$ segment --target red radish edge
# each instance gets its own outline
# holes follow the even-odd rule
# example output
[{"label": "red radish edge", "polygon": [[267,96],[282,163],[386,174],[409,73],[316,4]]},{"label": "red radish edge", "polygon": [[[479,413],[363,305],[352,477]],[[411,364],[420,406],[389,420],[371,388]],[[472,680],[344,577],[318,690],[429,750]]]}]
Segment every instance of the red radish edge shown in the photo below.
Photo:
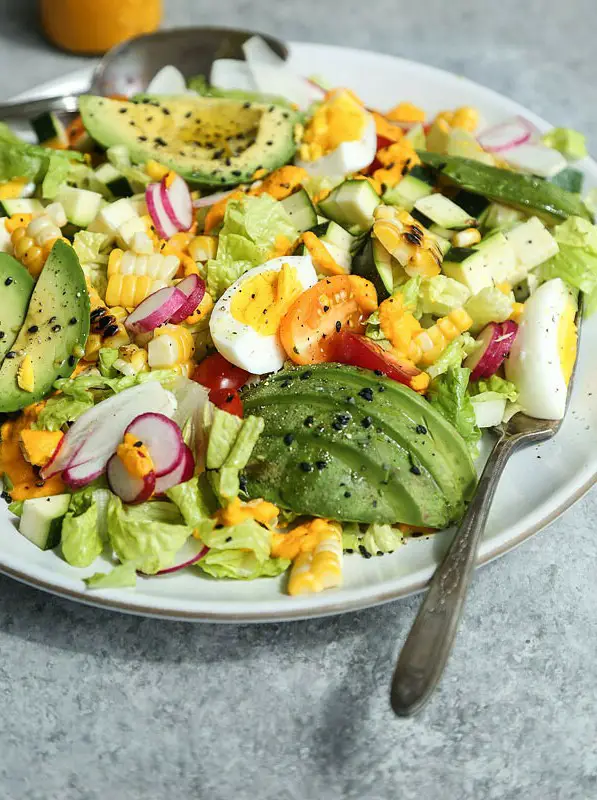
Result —
[{"label": "red radish edge", "polygon": [[209,551],[208,547],[202,544],[200,540],[190,537],[185,544],[178,552],[175,557],[180,562],[170,567],[162,570],[152,575],[139,571],[138,574],[144,577],[153,577],[156,575],[164,575],[174,573],[194,564],[204,557]]},{"label": "red radish edge", "polygon": [[163,494],[167,489],[184,482],[188,480],[192,477],[194,470],[194,457],[189,447],[183,444],[183,448],[180,460],[170,472],[156,479],[155,494]]},{"label": "red radish edge", "polygon": [[177,228],[170,219],[164,207],[161,192],[161,184],[157,183],[148,184],[146,191],[146,201],[149,213],[159,235],[163,239],[168,239],[179,231]]},{"label": "red radish edge", "polygon": [[49,460],[45,466],[40,469],[40,475],[43,479],[47,479],[51,477],[61,471],[61,469],[53,469],[53,466],[62,448],[66,436],[63,436],[58,443]]},{"label": "red radish edge", "polygon": [[168,217],[172,224],[176,226],[178,230],[188,231],[193,222],[193,208],[191,195],[186,183],[180,176],[176,176],[169,187],[166,184],[167,176],[163,178],[160,187],[160,193],[163,206]]},{"label": "red radish edge", "polygon": [[481,343],[481,347],[464,361],[464,366],[472,370],[470,378],[473,382],[482,378],[487,378],[496,373],[508,354],[513,344],[519,328],[514,321],[507,321],[503,323],[489,323],[477,338],[477,342]]},{"label": "red radish edge", "polygon": [[176,289],[186,295],[187,299],[183,305],[173,314],[170,320],[173,323],[178,324],[195,312],[203,299],[205,292],[205,282],[197,275],[191,274],[176,285]]},{"label": "red radish edge", "polygon": [[[477,137],[479,143],[486,151],[497,153],[504,152],[527,143],[536,132],[534,126],[522,117],[517,116],[511,119],[483,131]],[[497,143],[494,142],[497,137]]]},{"label": "red radish edge", "polygon": [[187,296],[176,287],[164,287],[151,294],[137,306],[133,312],[127,317],[124,324],[127,329],[135,333],[144,333],[149,332],[169,321],[180,308],[187,303]]},{"label": "red radish edge", "polygon": [[192,202],[193,208],[200,208],[209,207],[224,199],[234,193],[237,189],[215,193],[197,199]]},{"label": "red radish edge", "polygon": [[70,466],[63,470],[62,475],[63,480],[70,488],[77,489],[85,486],[90,483],[102,474],[105,468],[105,461],[97,459],[73,466]]},{"label": "red radish edge", "polygon": [[131,505],[142,503],[150,499],[154,491],[156,482],[156,475],[153,471],[142,477],[133,476],[128,473],[119,455],[116,453],[109,459],[106,470],[107,478],[111,490],[124,502]]},{"label": "red radish edge", "polygon": [[125,430],[125,434],[132,434],[146,446],[152,459],[156,478],[160,478],[169,474],[179,466],[184,456],[184,443],[179,426],[164,414],[149,412],[140,415],[133,420]]}]

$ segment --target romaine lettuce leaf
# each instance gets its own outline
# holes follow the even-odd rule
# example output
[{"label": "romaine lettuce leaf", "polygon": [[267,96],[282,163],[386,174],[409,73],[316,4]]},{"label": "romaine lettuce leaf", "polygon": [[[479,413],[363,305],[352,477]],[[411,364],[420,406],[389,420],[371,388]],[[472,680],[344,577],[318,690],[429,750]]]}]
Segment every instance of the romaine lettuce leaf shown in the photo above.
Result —
[{"label": "romaine lettuce leaf", "polygon": [[83,160],[83,154],[75,151],[56,151],[36,145],[28,144],[17,139],[3,139],[0,151],[0,181],[8,181],[14,178],[25,178],[38,184],[42,182],[48,170],[51,157],[64,160],[68,163]]},{"label": "romaine lettuce leaf", "polygon": [[248,519],[236,525],[216,528],[213,520],[206,521],[198,529],[199,535],[204,544],[211,549],[197,564],[200,569],[213,577],[250,580],[260,577],[271,577],[282,573],[289,567],[290,561],[286,559],[274,559],[270,557],[271,545],[271,532],[253,519]]},{"label": "romaine lettuce leaf", "polygon": [[253,553],[240,550],[210,550],[198,563],[203,572],[215,578],[223,578],[245,580],[251,580],[263,577],[275,577],[286,571],[290,565],[290,560],[279,558],[268,558],[261,563]]},{"label": "romaine lettuce leaf", "polygon": [[471,332],[475,334],[479,332],[491,322],[501,323],[509,318],[512,313],[514,302],[514,297],[512,293],[506,294],[495,287],[485,287],[478,293],[470,298],[463,307],[473,321]]},{"label": "romaine lettuce leaf", "polygon": [[573,129],[558,127],[551,130],[542,137],[542,142],[547,146],[557,150],[570,160],[578,160],[587,156],[586,137],[581,133]]},{"label": "romaine lettuce leaf", "polygon": [[363,532],[358,523],[348,523],[343,526],[342,542],[343,550],[348,553],[356,552],[366,557],[394,552],[403,542],[403,537],[400,530],[387,524],[370,524]]},{"label": "romaine lettuce leaf", "polygon": [[576,216],[571,216],[563,223],[555,228],[554,235],[559,247],[559,252],[540,267],[542,277],[546,280],[559,277],[572,286],[590,295],[597,287],[597,227],[586,220]]},{"label": "romaine lettuce leaf", "polygon": [[170,488],[166,493],[167,497],[177,506],[186,524],[192,528],[196,528],[208,519],[217,509],[218,505],[210,486],[206,479],[205,474]]},{"label": "romaine lettuce leaf", "polygon": [[464,333],[452,341],[435,362],[426,371],[433,379],[444,373],[451,367],[460,367],[464,359],[469,355],[476,350],[479,345],[468,333]]},{"label": "romaine lettuce leaf", "polygon": [[69,565],[79,567],[87,567],[100,555],[103,549],[103,541],[99,532],[98,521],[98,506],[91,486],[72,494],[70,505],[62,524],[61,541],[62,554]]},{"label": "romaine lettuce leaf", "polygon": [[114,362],[119,358],[119,352],[117,348],[112,348],[104,347],[99,349],[98,360],[98,366],[100,373],[103,377],[110,378],[118,377],[119,373],[113,366]]},{"label": "romaine lettuce leaf", "polygon": [[135,562],[126,562],[116,566],[108,573],[96,573],[84,580],[89,589],[102,589],[135,587],[137,578]]},{"label": "romaine lettuce leaf", "polygon": [[114,551],[121,562],[134,562],[137,569],[147,574],[153,574],[172,565],[177,553],[192,533],[192,528],[186,525],[177,506],[168,501],[152,501],[136,505],[124,505],[118,496],[113,495],[110,500],[108,511],[108,536]]},{"label": "romaine lettuce leaf", "polygon": [[485,393],[496,393],[504,397],[511,402],[515,402],[518,398],[518,391],[513,383],[497,375],[494,375],[487,379],[483,379],[469,384],[469,393],[473,396]]},{"label": "romaine lettuce leaf", "polygon": [[216,299],[247,270],[266,261],[274,250],[276,239],[281,236],[293,243],[298,236],[298,231],[292,224],[282,205],[266,193],[258,197],[250,196],[230,201],[227,206],[223,226],[219,235],[217,256],[207,263],[207,288],[212,297]]},{"label": "romaine lettuce leaf", "polygon": [[422,314],[432,314],[439,317],[447,315],[452,311],[463,306],[471,294],[468,288],[460,282],[441,274],[423,281],[420,288],[421,308]]},{"label": "romaine lettuce leaf", "polygon": [[476,424],[475,414],[472,402],[467,390],[471,370],[454,365],[448,368],[446,372],[435,378],[430,384],[427,397],[432,406],[448,420],[462,437],[468,446],[474,457],[478,451],[478,444],[481,434]]},{"label": "romaine lettuce leaf", "polygon": [[68,395],[59,395],[48,398],[44,407],[38,416],[33,428],[37,430],[60,431],[63,426],[69,422],[73,422],[95,404],[90,392],[88,395],[82,398],[76,399]]}]

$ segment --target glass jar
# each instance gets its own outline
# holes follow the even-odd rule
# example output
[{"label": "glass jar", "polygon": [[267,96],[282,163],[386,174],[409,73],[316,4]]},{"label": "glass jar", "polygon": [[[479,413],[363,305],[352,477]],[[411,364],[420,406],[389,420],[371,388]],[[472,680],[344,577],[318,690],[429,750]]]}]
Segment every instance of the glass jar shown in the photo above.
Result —
[{"label": "glass jar", "polygon": [[154,31],[158,28],[162,15],[162,0],[40,0],[41,21],[44,32],[50,41],[62,49],[73,53],[95,55],[102,54],[112,47],[129,38]]}]

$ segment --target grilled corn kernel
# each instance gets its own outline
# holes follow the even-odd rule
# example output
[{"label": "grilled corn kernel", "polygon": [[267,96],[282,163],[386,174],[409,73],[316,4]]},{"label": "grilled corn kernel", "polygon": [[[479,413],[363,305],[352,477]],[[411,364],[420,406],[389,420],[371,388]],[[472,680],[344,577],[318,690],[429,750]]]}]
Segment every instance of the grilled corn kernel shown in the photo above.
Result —
[{"label": "grilled corn kernel", "polygon": [[17,228],[24,227],[26,228],[33,218],[31,214],[15,214],[5,220],[5,225],[6,229],[9,233],[13,233]]},{"label": "grilled corn kernel", "polygon": [[452,117],[451,122],[452,127],[463,129],[472,134],[478,126],[480,117],[477,109],[469,106],[464,106],[455,110]]},{"label": "grilled corn kernel", "polygon": [[521,318],[524,311],[524,303],[515,302],[513,305],[512,311],[509,319],[519,323]]},{"label": "grilled corn kernel", "polygon": [[299,553],[292,566],[288,583],[288,593],[294,595],[314,593],[340,585],[342,580],[342,536],[340,524],[318,520],[321,524],[321,531],[318,535],[318,540],[314,550]]},{"label": "grilled corn kernel", "polygon": [[481,235],[478,229],[474,228],[469,228],[464,230],[456,232],[452,237],[451,242],[452,246],[457,247],[472,247],[481,241]]},{"label": "grilled corn kernel", "polygon": [[138,305],[150,294],[167,285],[164,280],[155,280],[151,277],[147,275],[122,275],[117,273],[110,275],[106,292],[106,304],[109,306],[123,306],[126,308],[134,308]]},{"label": "grilled corn kernel", "polygon": [[217,247],[217,237],[205,235],[195,236],[190,242],[188,246],[188,251],[191,258],[197,262],[205,262],[216,257]]},{"label": "grilled corn kernel", "polygon": [[472,320],[466,311],[461,308],[453,311],[446,317],[439,319],[434,325],[415,336],[408,349],[407,356],[415,363],[421,362],[426,365],[430,365],[436,361],[450,342],[462,333],[470,328],[472,324]]},{"label": "grilled corn kernel", "polygon": [[145,171],[153,181],[161,181],[169,172],[168,168],[160,164],[156,161],[152,159],[148,161],[145,165]]},{"label": "grilled corn kernel", "polygon": [[165,325],[155,330],[154,337],[148,344],[148,363],[151,368],[171,368],[178,364],[190,361],[194,351],[194,342],[191,332],[185,327],[178,325]]}]

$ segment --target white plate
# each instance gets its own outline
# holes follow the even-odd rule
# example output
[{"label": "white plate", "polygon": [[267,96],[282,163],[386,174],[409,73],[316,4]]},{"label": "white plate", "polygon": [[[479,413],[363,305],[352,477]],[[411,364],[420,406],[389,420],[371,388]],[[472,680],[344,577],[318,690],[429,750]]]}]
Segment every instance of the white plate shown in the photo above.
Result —
[{"label": "white plate", "polygon": [[[357,555],[346,557],[344,588],[313,596],[292,598],[281,593],[282,580],[259,580],[251,582],[215,581],[187,573],[140,580],[136,589],[87,592],[81,578],[107,566],[100,561],[85,571],[71,568],[53,552],[42,552],[15,531],[5,510],[0,510],[0,571],[34,586],[78,601],[128,612],[178,619],[227,622],[284,620],[332,614],[362,608],[407,595],[424,587],[448,542],[449,534],[441,534],[428,540],[414,540],[392,555],[366,560]],[[597,479],[597,452],[591,431],[597,429],[597,374],[589,356],[597,347],[597,316],[583,326],[583,341],[571,409],[558,435],[550,442],[515,455],[500,483],[480,552],[480,563],[501,555],[554,520],[589,489]],[[490,90],[444,71],[384,55],[338,47],[295,43],[292,47],[292,65],[300,75],[321,74],[334,85],[351,87],[372,107],[388,108],[405,99],[423,106],[430,116],[442,109],[466,104],[478,107],[487,123],[494,123],[514,114],[522,114],[544,130],[550,125],[514,102]],[[27,96],[84,89],[89,79],[89,71],[81,71],[38,88]],[[587,159],[583,165],[589,185],[597,185],[597,164]]]}]

